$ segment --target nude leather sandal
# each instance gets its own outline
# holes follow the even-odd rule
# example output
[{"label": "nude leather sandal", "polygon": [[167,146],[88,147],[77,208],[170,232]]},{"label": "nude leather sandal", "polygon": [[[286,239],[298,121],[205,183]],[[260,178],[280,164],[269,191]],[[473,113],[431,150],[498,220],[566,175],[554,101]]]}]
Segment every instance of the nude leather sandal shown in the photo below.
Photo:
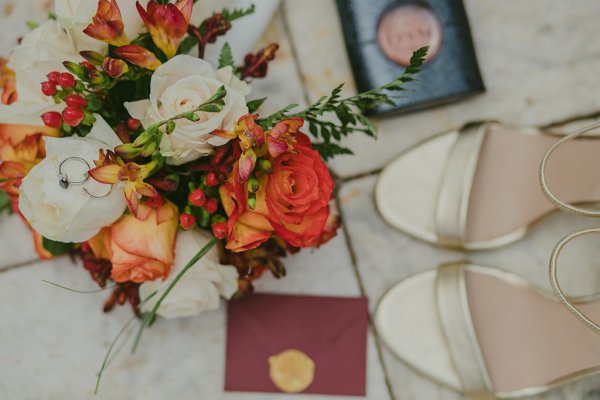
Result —
[{"label": "nude leather sandal", "polygon": [[[559,385],[593,374],[600,373],[600,338],[571,315],[551,293],[534,288],[525,280],[513,274],[493,268],[474,265],[467,262],[458,262],[441,266],[437,269],[411,276],[392,287],[379,302],[375,315],[375,327],[384,344],[400,359],[417,371],[442,385],[466,394],[468,399],[479,400],[517,398],[541,393]],[[591,319],[600,320],[600,301],[594,302],[589,299],[568,299],[571,305]]]},{"label": "nude leather sandal", "polygon": [[539,187],[538,176],[540,161],[547,149],[557,142],[558,137],[532,128],[513,127],[493,122],[469,124],[459,131],[444,133],[424,142],[401,155],[381,172],[375,191],[375,201],[382,218],[394,227],[422,240],[441,246],[466,250],[494,249],[522,238],[531,225],[547,214],[556,209],[555,205],[576,204],[600,199],[600,180],[596,179],[600,166],[600,139],[578,137],[597,127],[591,127],[574,134],[568,147],[564,145],[545,166],[552,187],[565,198],[564,203],[556,198],[550,202]]}]

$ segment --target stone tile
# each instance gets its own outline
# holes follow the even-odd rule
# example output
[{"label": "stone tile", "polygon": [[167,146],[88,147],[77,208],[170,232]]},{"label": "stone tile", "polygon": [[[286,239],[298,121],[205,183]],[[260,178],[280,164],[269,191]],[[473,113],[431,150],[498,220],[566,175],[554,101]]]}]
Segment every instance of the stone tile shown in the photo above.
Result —
[{"label": "stone tile", "polygon": [[[487,87],[487,93],[460,103],[413,114],[377,120],[380,133],[378,141],[356,134],[345,142],[355,151],[357,157],[341,156],[330,164],[338,175],[345,177],[381,168],[403,150],[434,134],[457,128],[469,120],[494,119],[513,124],[543,125],[600,110],[600,99],[597,95],[596,71],[600,68],[600,43],[589,39],[600,35],[600,28],[595,17],[600,10],[600,3],[593,0],[583,0],[575,7],[567,0],[555,1],[551,4],[541,0],[527,1],[465,0],[481,70]],[[354,89],[336,8],[333,0],[308,0],[300,2],[288,0],[283,5],[309,98],[314,100],[341,82],[348,82],[347,93],[352,93]]]},{"label": "stone tile", "polygon": [[303,85],[294,56],[290,41],[284,27],[284,21],[282,12],[278,11],[275,15],[271,23],[256,46],[257,49],[264,47],[272,43],[278,43],[280,47],[276,53],[276,57],[269,65],[268,73],[266,77],[262,79],[255,79],[252,83],[252,92],[248,98],[254,99],[268,97],[268,99],[263,105],[259,111],[262,115],[267,116],[290,104],[305,105],[304,96]]},{"label": "stone tile", "polygon": [[[0,333],[0,357],[3,361],[0,371],[0,398],[45,399],[82,398],[91,397],[97,372],[109,343],[131,314],[127,306],[106,315],[101,312],[101,306],[108,293],[77,294],[42,283],[44,279],[75,289],[90,290],[95,286],[84,269],[63,257],[53,261],[41,263],[4,272],[0,276],[0,314],[10,325]],[[245,393],[226,393],[222,391],[224,363],[226,320],[224,306],[219,311],[207,313],[195,318],[175,320],[160,320],[146,332],[139,351],[134,355],[129,355],[127,346],[106,371],[98,399],[156,399],[167,398],[190,399],[244,399],[249,400],[289,398],[285,396]],[[259,291],[321,295],[359,296],[359,290],[346,248],[344,239],[341,235],[328,245],[319,250],[296,255],[287,260],[288,276],[280,281],[267,277],[256,286]],[[389,399],[383,380],[383,373],[374,346],[373,335],[369,335],[368,399]],[[298,395],[293,398],[300,400],[338,398],[340,397]],[[30,377],[35,377],[34,385]]]},{"label": "stone tile", "polygon": [[[441,263],[467,258],[477,263],[501,268],[519,274],[538,286],[549,289],[548,276],[548,262],[551,250],[559,239],[568,233],[583,227],[599,225],[597,221],[572,216],[561,213],[554,213],[536,226],[525,239],[502,249],[467,254],[455,251],[443,250],[411,238],[387,225],[380,217],[375,208],[372,195],[377,176],[370,176],[345,183],[340,192],[340,201],[346,225],[355,254],[359,272],[372,311],[385,291],[401,279],[416,273],[435,268]],[[561,280],[566,291],[575,294],[587,294],[600,290],[598,237],[580,239],[565,249],[565,254],[561,258]],[[410,370],[383,347],[384,362],[396,399],[427,399],[432,398],[457,399],[461,397],[419,376]],[[599,384],[591,379],[576,383],[537,398],[551,400],[567,398],[580,398]]]},{"label": "stone tile", "polygon": [[34,249],[32,236],[25,224],[16,214],[11,215],[3,214],[0,217],[0,270],[9,267],[37,260],[37,256]]}]

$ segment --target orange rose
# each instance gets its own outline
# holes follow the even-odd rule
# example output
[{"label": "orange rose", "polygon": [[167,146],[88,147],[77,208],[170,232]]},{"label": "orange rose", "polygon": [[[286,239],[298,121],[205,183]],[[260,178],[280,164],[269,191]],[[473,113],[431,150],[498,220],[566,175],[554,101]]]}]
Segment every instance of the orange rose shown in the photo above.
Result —
[{"label": "orange rose", "polygon": [[129,214],[125,215],[112,226],[104,229],[95,237],[88,242],[96,257],[109,259],[112,264],[111,278],[117,282],[125,282],[129,281],[140,283],[161,278],[165,279],[169,275],[174,259],[174,247],[178,225],[178,211],[176,205],[168,202],[155,208],[147,204],[140,204],[137,218]]},{"label": "orange rose", "polygon": [[43,246],[43,240],[42,236],[31,228],[26,220],[20,213],[18,207],[18,201],[19,189],[22,180],[36,164],[45,157],[45,148],[42,135],[51,136],[56,136],[57,131],[46,127],[23,125],[0,124],[0,190],[5,191],[8,195],[11,201],[12,209],[20,216],[30,229],[33,236],[35,249],[41,259],[48,259],[53,257]]},{"label": "orange rose", "polygon": [[266,206],[265,191],[267,176],[262,173],[256,173],[259,180],[259,189],[256,195],[257,200],[255,209],[251,210],[248,206],[247,183],[239,180],[239,170],[237,162],[228,180],[222,184],[219,190],[223,206],[228,216],[228,235],[226,248],[235,252],[240,252],[250,250],[259,246],[272,236],[273,228],[268,220],[268,211]]},{"label": "orange rose", "polygon": [[268,157],[273,166],[271,175],[255,170],[256,177],[259,182],[259,189],[256,194],[256,206],[253,211],[248,205],[248,183],[241,180],[237,162],[233,168],[233,172],[227,181],[220,186],[221,199],[228,218],[228,235],[226,248],[237,253],[256,248],[265,242],[275,233],[292,246],[297,247],[307,247],[320,245],[335,235],[336,219],[329,219],[329,204],[333,189],[333,181],[318,152],[311,149],[311,142],[307,136],[297,131],[298,126],[297,121],[285,122],[291,128],[284,134],[278,132],[277,138],[292,150],[276,151],[276,157]]},{"label": "orange rose", "polygon": [[303,134],[298,132],[294,135],[297,142],[294,146],[294,152],[289,152],[282,154],[273,160],[273,173],[269,176],[266,189],[266,203],[269,214],[269,220],[278,235],[294,247],[308,247],[318,244],[329,216],[329,202],[332,195],[334,184],[330,174],[317,151],[311,149],[309,139]]}]

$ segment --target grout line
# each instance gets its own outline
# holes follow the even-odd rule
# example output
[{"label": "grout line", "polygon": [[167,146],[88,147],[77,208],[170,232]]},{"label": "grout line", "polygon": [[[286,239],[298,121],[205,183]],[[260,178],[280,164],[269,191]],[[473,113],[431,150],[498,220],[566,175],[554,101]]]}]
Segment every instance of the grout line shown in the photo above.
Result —
[{"label": "grout line", "polygon": [[[365,289],[360,274],[358,270],[356,254],[351,243],[349,233],[346,226],[343,222],[345,220],[341,206],[341,202],[339,201],[338,192],[342,184],[348,180],[354,179],[352,177],[343,179],[332,173],[335,183],[336,188],[335,197],[335,202],[342,219],[342,229],[344,236],[346,247],[351,259],[352,268],[354,272],[359,288],[361,295],[367,298]],[[285,0],[281,3],[280,10],[282,14],[284,32],[288,38],[292,55],[296,66],[296,71],[302,86],[304,101],[308,104],[312,104],[309,95],[299,59],[298,52],[290,30],[286,11]],[[383,359],[383,354],[380,342],[378,336],[374,330],[370,312],[368,312],[369,329],[373,334],[376,350],[378,355],[379,363],[383,371],[385,384],[391,400],[395,399],[387,369]],[[378,173],[380,170],[371,173]]]},{"label": "grout line", "polygon": [[599,118],[600,116],[600,111],[596,111],[594,112],[580,115],[572,117],[565,118],[565,119],[552,122],[541,126],[540,129],[548,129],[568,124],[588,119]]},{"label": "grout line", "polygon": [[10,271],[19,268],[24,267],[31,266],[36,263],[42,261],[38,258],[35,259],[21,262],[4,267],[0,268],[0,273],[2,273]]},{"label": "grout line", "polygon": [[[361,296],[368,298],[358,266],[357,257],[350,236],[347,226],[344,222],[346,220],[339,196],[339,190],[342,183],[341,182],[337,187],[335,195],[335,203],[342,220],[341,228],[344,235],[344,240],[351,259],[352,268],[356,278]],[[370,310],[367,315],[369,324],[369,329],[373,335],[375,346],[380,364],[382,368],[386,387],[391,399],[395,399],[395,397],[388,370],[383,357],[383,349],[377,333],[375,330]]]},{"label": "grout line", "polygon": [[307,106],[313,103],[312,102],[308,93],[306,82],[304,78],[304,74],[302,72],[302,68],[299,55],[289,27],[286,10],[285,0],[283,0],[279,8],[279,11],[282,17],[283,23],[282,23],[285,35],[287,36],[290,47],[291,52],[296,68],[296,72],[300,82],[301,82],[302,92],[304,100]]}]

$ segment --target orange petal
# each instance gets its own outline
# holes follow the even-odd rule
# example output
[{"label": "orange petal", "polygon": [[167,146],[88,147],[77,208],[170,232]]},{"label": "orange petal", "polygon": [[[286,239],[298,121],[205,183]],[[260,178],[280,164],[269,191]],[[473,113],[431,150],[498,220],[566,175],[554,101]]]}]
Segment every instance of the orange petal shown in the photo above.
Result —
[{"label": "orange petal", "polygon": [[88,171],[88,173],[92,178],[101,183],[110,184],[114,184],[118,182],[119,173],[121,169],[120,165],[114,164],[110,164],[94,168]]}]

